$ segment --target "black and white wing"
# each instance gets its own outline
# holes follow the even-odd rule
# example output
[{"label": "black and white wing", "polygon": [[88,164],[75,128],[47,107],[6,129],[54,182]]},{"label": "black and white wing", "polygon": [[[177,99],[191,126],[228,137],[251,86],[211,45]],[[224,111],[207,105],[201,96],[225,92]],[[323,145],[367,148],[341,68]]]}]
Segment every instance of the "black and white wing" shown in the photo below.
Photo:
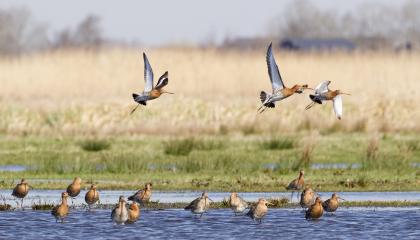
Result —
[{"label": "black and white wing", "polygon": [[333,106],[336,117],[340,120],[342,116],[343,111],[342,102],[342,97],[339,95],[337,95],[337,96],[333,98]]},{"label": "black and white wing", "polygon": [[155,87],[156,89],[160,89],[167,85],[168,83],[168,71],[166,71],[159,79]]},{"label": "black and white wing", "polygon": [[268,47],[266,59],[267,62],[268,72],[272,86],[273,92],[274,92],[277,90],[283,89],[285,87],[283,82],[277,65],[272,51],[272,43],[270,43],[269,47]]},{"label": "black and white wing", "polygon": [[144,65],[144,75],[145,85],[144,92],[150,92],[153,88],[153,80],[154,76],[153,75],[153,71],[151,66],[145,53],[143,53]]},{"label": "black and white wing", "polygon": [[328,85],[332,82],[330,81],[323,81],[325,82],[321,82],[315,89],[315,94],[318,95],[324,93],[328,91]]}]

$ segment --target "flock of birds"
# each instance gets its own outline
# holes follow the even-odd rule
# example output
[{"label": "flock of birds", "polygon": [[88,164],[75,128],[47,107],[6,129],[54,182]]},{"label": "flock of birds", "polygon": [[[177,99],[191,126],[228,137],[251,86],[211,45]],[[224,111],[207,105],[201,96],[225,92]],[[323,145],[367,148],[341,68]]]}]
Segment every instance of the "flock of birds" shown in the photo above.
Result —
[{"label": "flock of birds", "polygon": [[[302,94],[304,90],[309,89],[316,91],[309,96],[312,102],[305,108],[307,110],[315,105],[316,103],[321,104],[325,101],[332,101],[335,114],[338,119],[341,119],[343,112],[342,100],[341,95],[351,95],[338,90],[330,90],[329,85],[332,81],[325,81],[320,83],[315,89],[311,88],[306,84],[300,85],[296,84],[290,88],[285,86],[274,57],[271,42],[267,51],[266,59],[270,80],[272,87],[272,92],[271,94],[261,91],[260,98],[262,105],[258,108],[257,112],[262,113],[268,108],[275,108],[275,103],[286,98],[287,98],[296,93]],[[137,105],[131,112],[132,113],[137,109],[140,104],[146,106],[147,101],[159,98],[163,93],[173,94],[172,92],[168,92],[163,89],[169,82],[168,71],[165,72],[159,79],[156,85],[153,87],[154,76],[152,68],[145,53],[143,53],[144,67],[144,75],[145,85],[143,93],[133,93],[132,96]]]},{"label": "flock of birds", "polygon": [[[331,198],[323,202],[320,197],[311,187],[307,186],[303,189],[305,185],[304,180],[304,171],[300,170],[299,177],[290,182],[286,189],[292,191],[291,199],[293,199],[293,195],[295,191],[303,190],[298,198],[301,207],[305,210],[305,219],[318,219],[323,215],[324,211],[329,212],[335,212],[339,206],[339,199],[344,200],[335,193],[333,193]],[[120,196],[118,203],[113,209],[111,213],[111,220],[117,224],[128,224],[136,222],[140,216],[140,205],[144,206],[144,204],[149,202],[152,194],[152,183],[146,183],[144,189],[139,190],[127,199],[132,202],[128,206],[124,196]],[[248,210],[245,215],[260,223],[266,215],[268,211],[268,205],[273,205],[264,198],[260,198],[257,203],[253,204],[248,203],[235,192],[231,192],[228,202],[235,215],[239,214],[243,214]],[[63,222],[69,213],[69,206],[67,200],[70,196],[73,200],[80,194],[82,186],[82,179],[76,176],[73,181],[61,195],[61,203],[53,207],[51,213],[57,221]],[[193,213],[201,216],[209,210],[211,200],[205,190],[201,196],[197,198],[183,209],[189,210]],[[27,195],[31,187],[26,180],[22,179],[13,190],[12,196],[21,199],[21,207],[23,210],[23,200]],[[99,202],[99,193],[95,184],[92,184],[90,188],[85,195],[85,200],[89,211],[92,209],[93,205]]]}]

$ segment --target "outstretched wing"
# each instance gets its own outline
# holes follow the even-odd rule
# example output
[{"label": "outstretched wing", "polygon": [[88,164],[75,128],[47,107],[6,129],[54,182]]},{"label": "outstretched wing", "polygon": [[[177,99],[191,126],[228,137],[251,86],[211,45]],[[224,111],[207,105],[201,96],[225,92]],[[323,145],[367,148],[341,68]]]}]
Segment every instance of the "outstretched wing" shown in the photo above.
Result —
[{"label": "outstretched wing", "polygon": [[321,83],[315,88],[315,94],[320,94],[324,93],[328,91],[328,85],[332,82],[330,81],[325,81]]},{"label": "outstretched wing", "polygon": [[333,98],[333,106],[335,114],[338,119],[341,119],[343,110],[342,105],[342,97],[339,95],[337,95],[337,96]]},{"label": "outstretched wing", "polygon": [[160,89],[167,85],[168,83],[168,71],[166,71],[159,79],[155,87],[156,89]]},{"label": "outstretched wing", "polygon": [[144,92],[150,92],[153,88],[153,71],[151,66],[145,53],[143,53],[144,65],[144,75],[145,85]]},{"label": "outstretched wing", "polygon": [[273,54],[272,49],[272,43],[270,43],[270,44],[267,51],[266,62],[267,60],[268,74],[269,74],[272,86],[273,92],[276,90],[282,89],[285,87],[284,86],[280,73]]}]

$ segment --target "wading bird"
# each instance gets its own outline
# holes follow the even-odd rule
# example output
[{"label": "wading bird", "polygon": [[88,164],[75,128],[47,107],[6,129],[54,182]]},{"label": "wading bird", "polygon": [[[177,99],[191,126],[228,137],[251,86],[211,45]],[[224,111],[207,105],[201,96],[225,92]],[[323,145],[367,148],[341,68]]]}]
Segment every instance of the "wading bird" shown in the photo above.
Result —
[{"label": "wading bird", "polygon": [[88,205],[89,210],[91,209],[92,205],[99,201],[99,193],[95,184],[92,184],[90,190],[86,193],[85,197],[85,201]]},{"label": "wading bird", "polygon": [[128,219],[128,211],[126,206],[126,202],[123,196],[120,196],[118,205],[113,209],[111,215],[111,219],[117,224],[121,224],[123,225]]},{"label": "wading bird", "polygon": [[238,195],[236,192],[232,192],[230,196],[229,201],[231,208],[235,214],[235,215],[239,213],[243,213],[249,206],[247,202],[240,197]]},{"label": "wading bird", "polygon": [[138,202],[132,202],[128,209],[128,220],[125,222],[130,224],[135,222],[139,219],[140,215],[140,209],[137,203]]},{"label": "wading bird", "polygon": [[332,100],[333,102],[333,107],[336,117],[340,120],[341,120],[343,112],[342,102],[342,98],[340,95],[344,94],[347,95],[351,95],[338,90],[331,91],[328,87],[331,82],[332,81],[325,81],[321,83],[315,88],[315,94],[309,96],[312,101],[309,105],[307,105],[305,109],[307,110],[311,108],[311,107],[315,105],[315,103],[322,104],[323,101]]},{"label": "wading bird", "polygon": [[29,185],[25,179],[21,179],[21,182],[17,184],[13,190],[12,195],[13,196],[21,199],[21,207],[23,210],[23,201],[27,194],[28,194],[29,190]]},{"label": "wading bird", "polygon": [[[288,186],[287,185],[286,190],[290,190],[292,191],[291,200],[292,202],[293,198],[293,195],[295,191],[299,191],[303,188],[304,184],[304,171],[302,170],[300,170],[299,175],[299,177],[290,182]],[[299,194],[297,196],[299,199]]]},{"label": "wading bird", "polygon": [[209,209],[210,203],[209,201],[213,201],[208,197],[208,193],[205,191],[204,190],[201,197],[197,198],[190,203],[190,204],[183,209],[188,210],[195,214],[200,214],[200,217]]},{"label": "wading bird", "polygon": [[327,212],[334,212],[338,209],[339,205],[339,199],[344,200],[335,193],[333,193],[331,198],[322,203],[323,209]]},{"label": "wading bird", "polygon": [[73,199],[77,197],[79,194],[81,190],[81,183],[82,181],[80,177],[75,177],[72,183],[68,186],[66,192],[67,190],[68,195],[72,198],[72,205],[73,203]]},{"label": "wading bird", "polygon": [[301,85],[294,85],[291,89],[285,86],[282,79],[277,65],[272,51],[272,43],[270,43],[267,52],[266,59],[268,68],[268,72],[272,86],[272,93],[271,95],[265,92],[266,91],[261,91],[260,95],[260,99],[263,105],[258,109],[259,114],[260,113],[264,112],[266,108],[275,108],[275,102],[282,100],[296,93],[302,93],[306,89],[310,89],[307,84]]},{"label": "wading bird", "polygon": [[305,218],[308,219],[316,219],[320,218],[323,214],[323,212],[322,201],[320,197],[317,197],[314,204],[310,206],[308,210],[306,211]]},{"label": "wading bird", "polygon": [[138,203],[144,205],[144,203],[148,203],[151,197],[152,193],[152,191],[151,186],[152,188],[152,183],[146,183],[144,189],[139,190],[134,194],[128,198],[128,200],[137,202]]},{"label": "wading bird", "polygon": [[131,114],[137,109],[140,104],[145,105],[146,107],[147,101],[155,99],[159,97],[162,93],[174,94],[166,91],[162,88],[165,87],[168,83],[168,71],[165,72],[159,79],[155,87],[153,87],[153,79],[154,77],[152,68],[149,62],[145,53],[143,53],[144,65],[144,73],[145,87],[143,92],[138,94],[133,92],[132,96],[135,102],[139,103],[138,104],[131,112]]},{"label": "wading bird", "polygon": [[59,220],[63,223],[66,216],[68,215],[69,209],[67,202],[67,199],[69,196],[67,192],[63,192],[61,195],[61,204],[60,204],[56,206],[52,209],[51,213],[55,218],[57,223]]},{"label": "wading bird", "polygon": [[260,198],[257,204],[251,207],[249,211],[246,215],[248,216],[259,223],[261,223],[262,219],[264,218],[268,211],[268,209],[267,205],[271,205],[266,199],[262,198]]},{"label": "wading bird", "polygon": [[313,189],[309,187],[306,187],[302,192],[300,200],[300,204],[302,208],[306,209],[310,207],[314,202],[316,194],[315,193]]}]

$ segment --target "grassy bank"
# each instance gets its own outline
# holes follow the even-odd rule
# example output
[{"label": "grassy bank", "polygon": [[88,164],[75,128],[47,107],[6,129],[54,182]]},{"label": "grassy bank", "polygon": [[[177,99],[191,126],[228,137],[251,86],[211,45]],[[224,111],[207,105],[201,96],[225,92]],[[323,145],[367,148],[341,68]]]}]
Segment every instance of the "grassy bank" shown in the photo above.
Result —
[{"label": "grassy bank", "polygon": [[[181,137],[183,138],[145,136],[141,137],[97,138],[80,138],[16,137],[4,136],[0,138],[0,165],[21,165],[28,168],[24,172],[0,172],[0,188],[13,188],[19,178],[26,177],[35,189],[64,189],[74,176],[81,176],[87,188],[91,182],[99,183],[100,189],[137,189],[146,182],[153,182],[154,189],[165,190],[196,190],[245,191],[283,191],[285,186],[296,177],[299,169],[304,169],[306,182],[319,191],[395,191],[418,190],[420,186],[420,169],[412,166],[416,163],[420,163],[420,137],[416,135],[392,135],[382,134],[373,138],[367,134],[362,133],[318,134],[305,133],[282,136],[262,137],[257,135],[233,136]],[[330,164],[346,164],[339,169],[333,169],[338,166]]]}]

